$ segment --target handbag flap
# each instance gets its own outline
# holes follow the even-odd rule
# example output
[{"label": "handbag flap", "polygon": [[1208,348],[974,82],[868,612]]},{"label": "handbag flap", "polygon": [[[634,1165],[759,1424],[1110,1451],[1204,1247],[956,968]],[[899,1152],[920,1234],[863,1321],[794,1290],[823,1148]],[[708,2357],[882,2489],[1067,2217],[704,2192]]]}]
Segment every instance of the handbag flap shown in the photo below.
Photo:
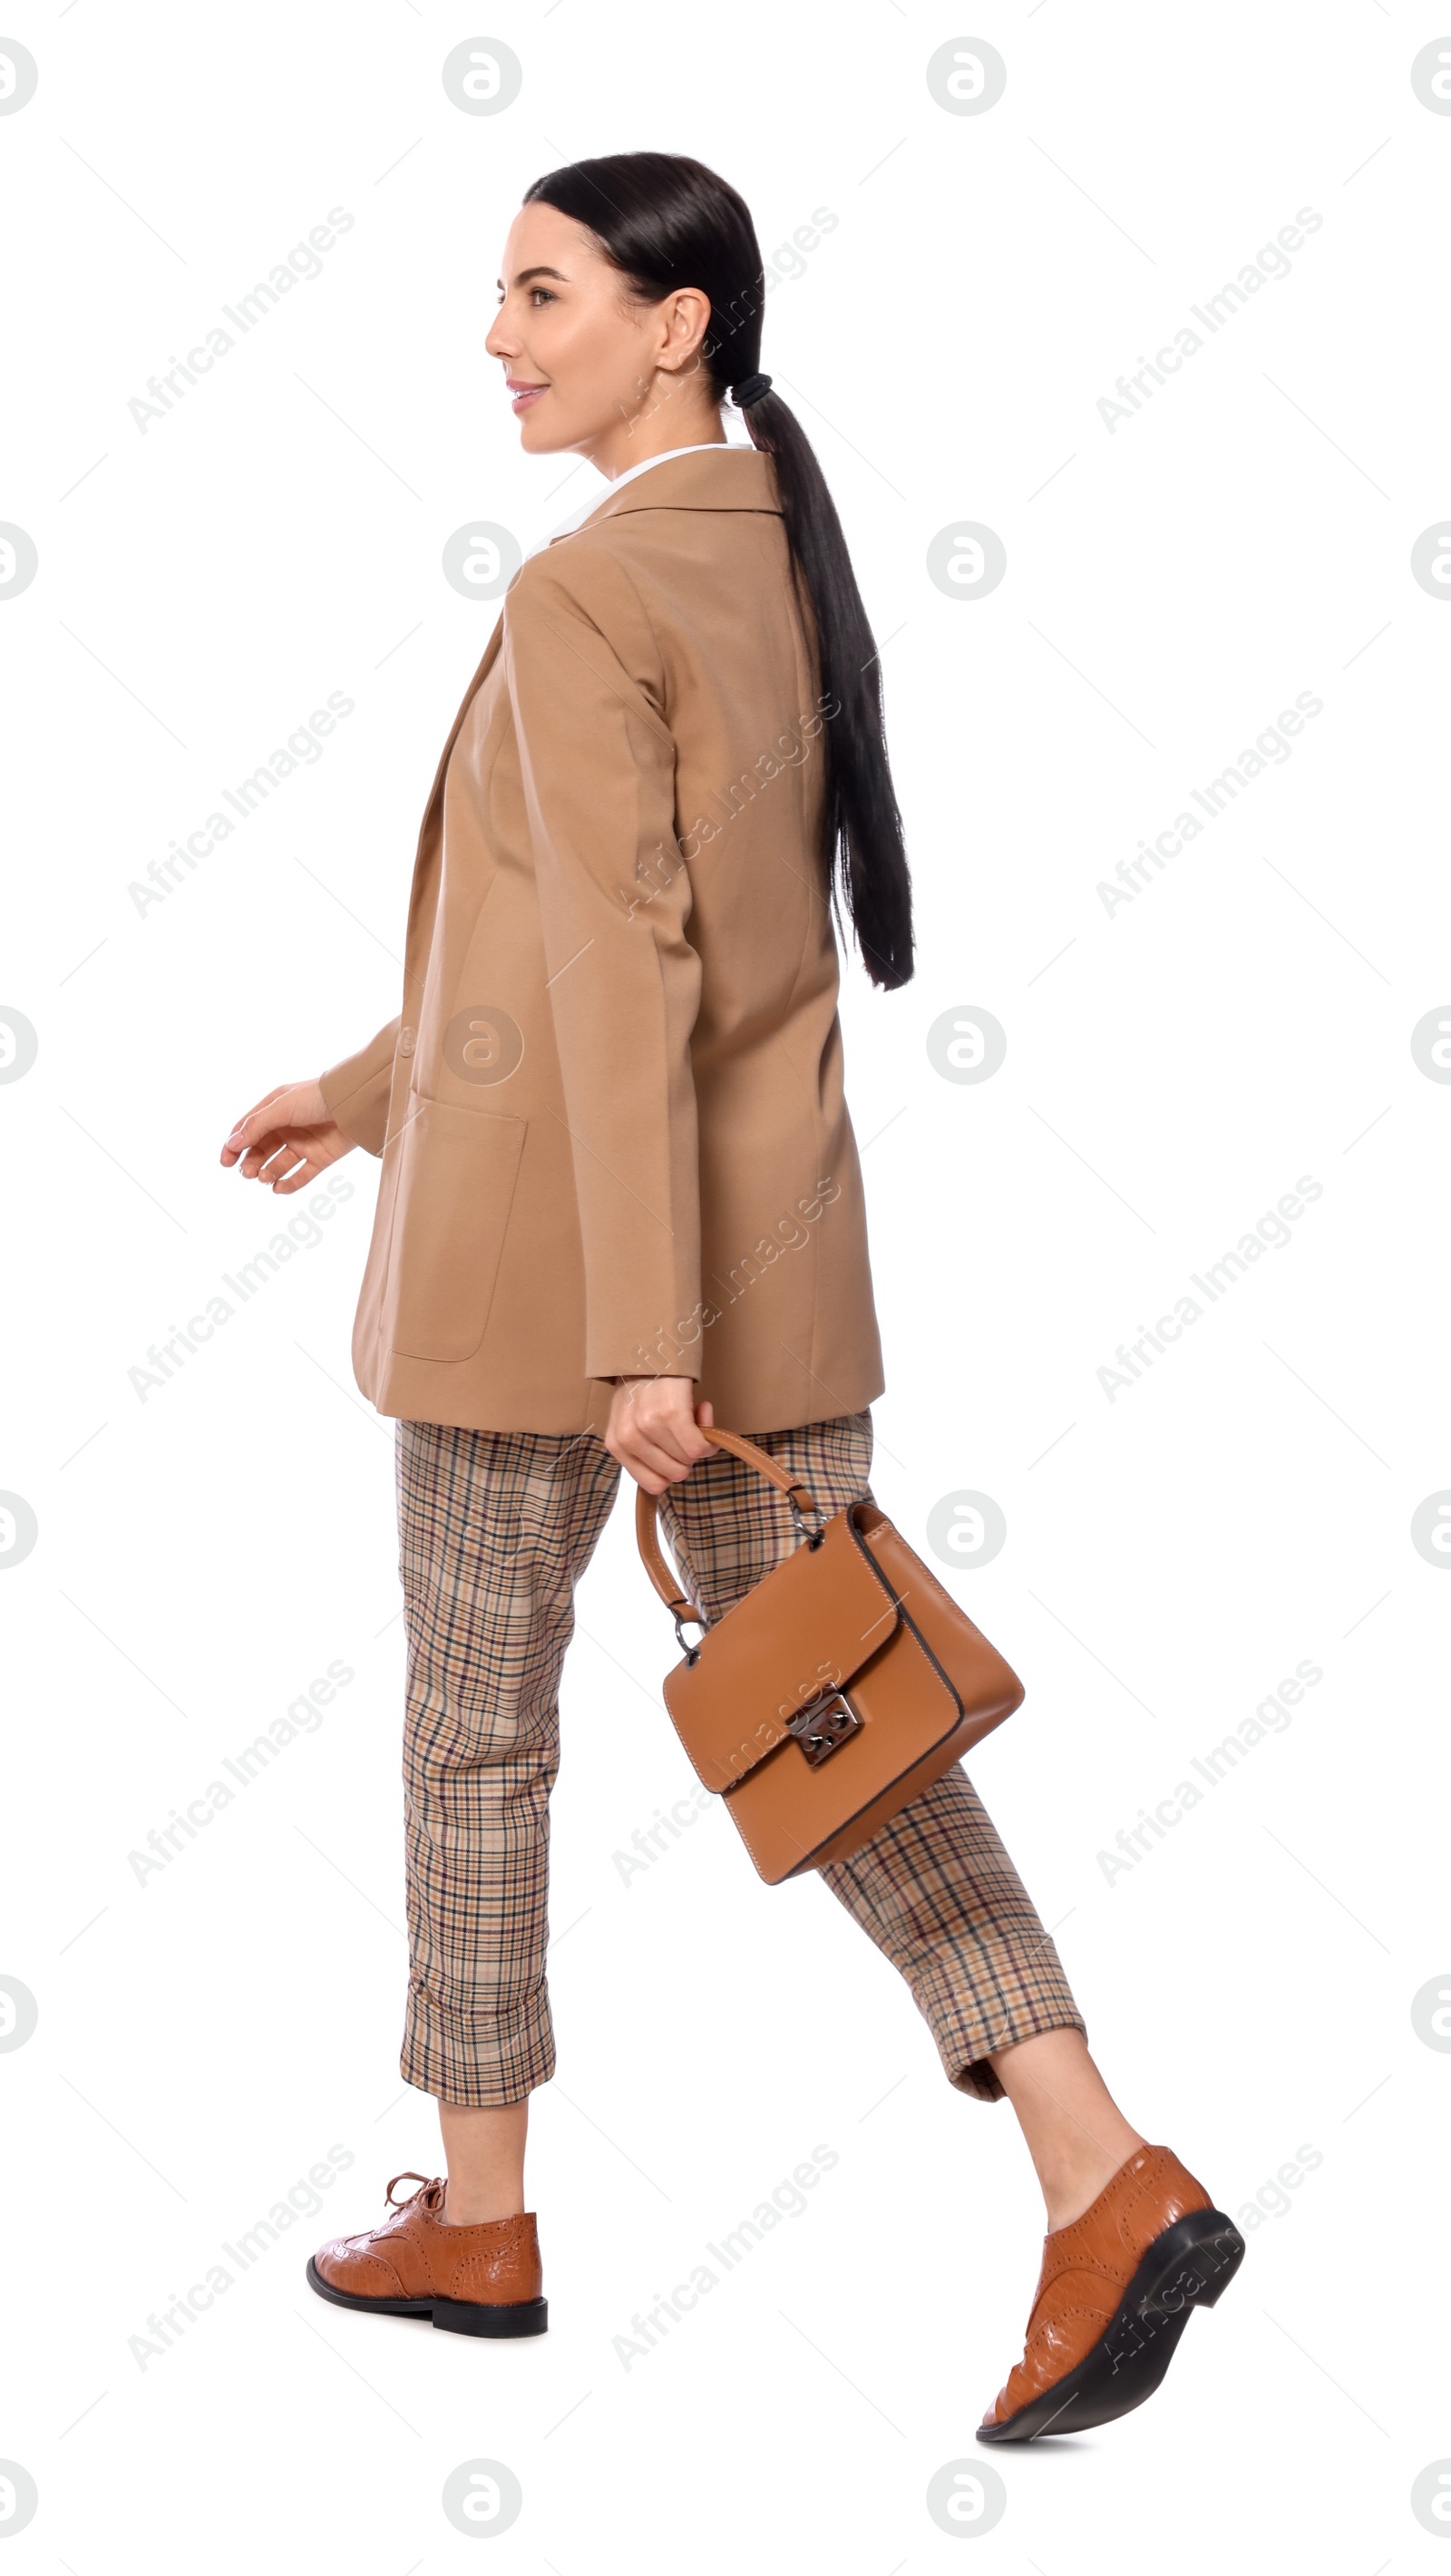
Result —
[{"label": "handbag flap", "polygon": [[802,1544],[706,1631],[693,1655],[666,1676],[664,1698],[683,1746],[703,1784],[716,1792],[731,1788],[788,1738],[789,1720],[810,1701],[841,1687],[895,1635],[901,1616],[888,1579],[865,1553],[843,1509],[831,1518],[818,1545]]},{"label": "handbag flap", "polygon": [[1014,1670],[883,1514],[872,1506],[858,1506],[856,1521],[859,1542],[870,1554],[897,1601],[906,1620],[949,1679],[969,1714],[1007,1715],[1023,1702],[1024,1687]]}]

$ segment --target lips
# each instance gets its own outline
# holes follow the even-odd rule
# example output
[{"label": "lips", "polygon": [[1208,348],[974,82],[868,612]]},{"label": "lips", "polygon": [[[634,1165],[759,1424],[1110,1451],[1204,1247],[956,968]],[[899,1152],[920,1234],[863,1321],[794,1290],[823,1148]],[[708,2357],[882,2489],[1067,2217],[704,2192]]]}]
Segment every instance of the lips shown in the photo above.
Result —
[{"label": "lips", "polygon": [[506,387],[511,397],[513,409],[517,415],[528,409],[548,387],[544,384],[506,378]]}]

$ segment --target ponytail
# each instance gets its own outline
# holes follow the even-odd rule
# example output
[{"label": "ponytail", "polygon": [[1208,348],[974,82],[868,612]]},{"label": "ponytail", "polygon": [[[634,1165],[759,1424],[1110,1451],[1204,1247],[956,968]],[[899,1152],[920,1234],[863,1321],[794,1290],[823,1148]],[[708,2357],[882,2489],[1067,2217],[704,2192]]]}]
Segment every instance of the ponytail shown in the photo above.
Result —
[{"label": "ponytail", "polygon": [[911,977],[913,948],[910,879],[885,737],[880,658],[858,588],[839,517],[813,448],[789,406],[770,390],[742,413],[754,446],[772,459],[795,576],[810,609],[817,636],[822,688],[831,715],[827,743],[825,848],[835,896],[846,903],[868,974],[883,989],[899,987]]},{"label": "ponytail", "polygon": [[[885,739],[880,659],[858,588],[840,521],[816,455],[793,411],[770,390],[741,412],[753,445],[772,461],[796,590],[814,632],[826,709],[823,855],[835,908],[849,916],[868,974],[883,989],[899,988],[914,972],[910,876]],[[654,302],[689,284],[708,296],[712,314],[701,356],[717,401],[758,371],[765,274],[752,219],[741,196],[706,166],[682,156],[638,152],[569,164],[533,182],[524,201],[543,201],[586,227],[641,300]]]}]

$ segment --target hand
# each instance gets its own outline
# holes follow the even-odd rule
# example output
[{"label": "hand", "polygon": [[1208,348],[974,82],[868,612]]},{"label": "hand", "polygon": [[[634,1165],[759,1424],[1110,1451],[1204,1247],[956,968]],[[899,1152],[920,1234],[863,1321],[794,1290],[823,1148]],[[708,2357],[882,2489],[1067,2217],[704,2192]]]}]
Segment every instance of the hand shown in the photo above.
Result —
[{"label": "hand", "polygon": [[604,1438],[605,1446],[648,1494],[659,1494],[668,1484],[683,1480],[696,1460],[711,1453],[714,1446],[697,1426],[713,1424],[713,1410],[709,1401],[693,1404],[695,1381],[687,1378],[652,1376],[619,1380],[616,1385]]},{"label": "hand", "polygon": [[319,1081],[277,1087],[240,1118],[221,1149],[221,1164],[228,1169],[239,1162],[243,1178],[260,1179],[278,1195],[298,1191],[317,1178],[321,1172],[353,1148],[353,1142],[330,1117]]}]

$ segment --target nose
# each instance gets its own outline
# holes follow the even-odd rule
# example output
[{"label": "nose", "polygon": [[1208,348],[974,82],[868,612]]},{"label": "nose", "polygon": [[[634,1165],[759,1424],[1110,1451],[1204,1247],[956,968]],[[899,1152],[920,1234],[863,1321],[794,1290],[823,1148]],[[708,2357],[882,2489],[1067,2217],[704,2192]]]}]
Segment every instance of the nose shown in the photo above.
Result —
[{"label": "nose", "polygon": [[504,309],[500,308],[486,337],[485,345],[487,353],[495,358],[506,359],[517,353],[517,338],[506,326]]}]

